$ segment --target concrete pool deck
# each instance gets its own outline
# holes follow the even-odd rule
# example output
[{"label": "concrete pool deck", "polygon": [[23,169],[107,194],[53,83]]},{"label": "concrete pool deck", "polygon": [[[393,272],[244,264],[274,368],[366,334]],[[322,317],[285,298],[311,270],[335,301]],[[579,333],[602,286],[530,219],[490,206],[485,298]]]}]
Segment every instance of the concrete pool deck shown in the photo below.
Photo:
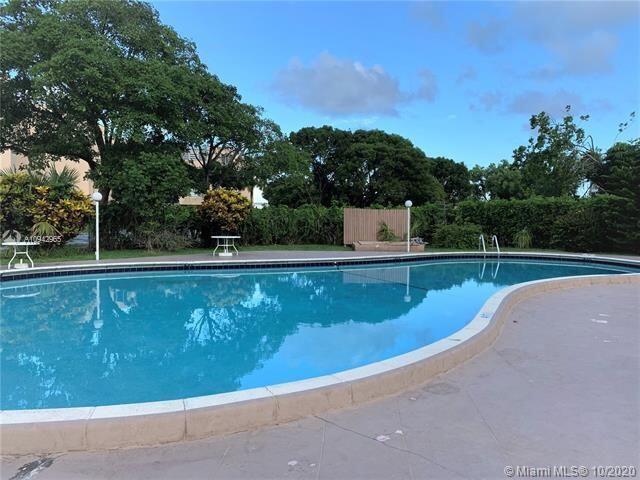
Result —
[{"label": "concrete pool deck", "polygon": [[364,405],[323,414],[287,424],[242,433],[158,447],[102,452],[71,453],[41,457],[3,457],[1,479],[151,478],[505,478],[504,467],[628,465],[640,467],[640,285],[635,284],[595,285],[548,293],[521,301],[513,310],[496,344],[467,362],[420,387]]},{"label": "concrete pool deck", "polygon": [[[297,260],[340,258],[395,256],[402,257],[408,254],[393,252],[334,250],[319,251],[309,250],[274,250],[244,251],[240,248],[240,255],[229,258],[214,256],[210,253],[134,257],[102,260],[98,262],[94,260],[83,260],[63,261],[47,263],[38,263],[37,254],[34,258],[35,267],[46,267],[80,265],[89,265],[93,266],[105,264],[124,263],[184,262],[215,262],[242,261]],[[576,256],[587,255],[566,252],[522,251],[509,251],[502,254],[507,258],[509,254],[541,254],[545,253]],[[596,254],[599,256],[640,261],[640,256],[613,254]],[[431,255],[465,253],[460,251],[443,252],[439,251],[433,252],[427,248],[424,253],[410,255]],[[6,261],[0,267],[0,271],[7,271]]]}]

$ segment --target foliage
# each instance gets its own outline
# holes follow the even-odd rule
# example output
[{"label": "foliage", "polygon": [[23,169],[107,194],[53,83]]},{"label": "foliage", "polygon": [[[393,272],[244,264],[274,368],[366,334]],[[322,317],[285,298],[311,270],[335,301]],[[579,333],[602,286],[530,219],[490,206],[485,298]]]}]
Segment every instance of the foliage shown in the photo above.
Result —
[{"label": "foliage", "polygon": [[377,232],[377,240],[385,242],[398,241],[399,238],[386,222],[380,222],[378,231]]},{"label": "foliage", "polygon": [[[570,106],[566,106],[566,113],[561,122],[557,122],[544,112],[532,116],[530,120],[530,126],[535,135],[530,138],[527,146],[521,146],[514,150],[514,164],[522,173],[523,181],[531,195],[552,196],[574,195],[578,188],[588,175],[589,171],[594,168],[600,155],[593,143],[592,138],[585,133],[584,129],[576,125],[574,118],[571,114]],[[588,121],[589,115],[582,115],[579,120]]]},{"label": "foliage", "polygon": [[522,172],[504,160],[499,164],[490,164],[484,171],[485,178],[484,183],[484,187],[486,192],[491,199],[503,199],[507,200],[514,199],[521,199],[525,197],[525,189]]},{"label": "foliage", "polygon": [[442,157],[437,157],[431,159],[433,175],[443,187],[448,202],[457,202],[469,198],[473,192],[471,181],[470,173],[464,163],[460,162],[456,162],[450,159]]},{"label": "foliage", "polygon": [[[320,128],[304,128],[290,135],[290,141],[297,151],[295,155],[296,167],[292,173],[282,168],[274,168],[264,180],[266,198],[272,203],[293,206],[298,202],[288,194],[285,186],[293,185],[295,189],[310,192],[306,196],[309,200],[328,206],[335,204],[367,207],[372,205],[395,206],[403,204],[405,200],[411,199],[415,205],[444,198],[444,190],[432,174],[432,164],[426,156],[407,139],[377,130],[349,132],[325,126]],[[289,158],[294,158],[294,150],[289,149]]]},{"label": "foliage", "polygon": [[329,208],[316,205],[306,205],[295,209],[284,206],[269,206],[262,209],[252,209],[250,214],[241,227],[240,232],[243,244],[254,245],[299,244],[318,244],[341,245],[343,241],[343,209],[335,206]]},{"label": "foliage", "polygon": [[320,204],[320,196],[316,185],[313,181],[311,169],[311,158],[309,154],[285,140],[272,143],[261,160],[261,169],[262,175],[265,179],[262,183],[264,196],[268,199],[270,205],[286,205],[294,208],[307,204]]},{"label": "foliage", "polygon": [[553,198],[536,197],[524,200],[465,201],[457,205],[455,223],[460,224],[475,222],[479,224],[484,232],[497,235],[502,246],[517,246],[517,237],[524,228],[531,234],[531,246],[535,248],[553,248],[588,252],[599,251],[638,252],[640,245],[636,240],[637,224],[633,216],[633,205],[628,199],[612,196],[600,195],[592,198],[578,199],[569,197]]},{"label": "foliage", "polygon": [[[65,189],[59,185],[57,174],[51,172],[32,175],[22,171],[4,173],[0,178],[0,217],[1,231],[14,230],[23,235],[37,234],[42,235],[60,235],[62,243],[74,237],[84,229],[89,219],[93,214],[93,206],[91,200],[72,185],[67,184]],[[51,187],[56,184],[59,188]]]},{"label": "foliage", "polygon": [[532,244],[532,236],[527,228],[523,228],[523,229],[516,233],[515,238],[514,236],[513,242],[518,248],[523,249],[527,249],[531,248]]},{"label": "foliage", "polygon": [[198,191],[205,192],[210,187],[220,187],[243,188],[254,184],[254,177],[259,174],[260,157],[271,143],[282,137],[279,127],[273,122],[262,118],[262,109],[242,102],[235,87],[221,83],[217,77],[208,75],[201,79],[201,102],[189,112],[189,118],[184,131],[191,164],[197,167],[194,173],[198,179],[196,185]]},{"label": "foliage", "polygon": [[440,225],[436,230],[433,237],[433,246],[436,247],[462,249],[476,249],[478,244],[478,239],[482,231],[480,226],[474,224],[467,223],[461,224]]},{"label": "foliage", "polygon": [[110,174],[117,171],[122,161],[150,145],[177,142],[184,133],[186,119],[184,113],[197,105],[203,79],[208,75],[197,55],[193,44],[178,36],[174,30],[160,22],[157,12],[146,3],[130,0],[107,2],[96,0],[10,0],[0,7],[0,76],[4,79],[0,102],[3,106],[3,121],[0,126],[1,150],[8,149],[28,156],[30,163],[62,157],[88,163],[91,176],[103,193],[105,204],[114,181]]},{"label": "foliage", "polygon": [[218,234],[238,233],[240,227],[251,211],[251,202],[237,191],[221,188],[209,189],[205,195],[202,203],[199,208],[199,212],[206,226],[210,226],[213,233]]}]

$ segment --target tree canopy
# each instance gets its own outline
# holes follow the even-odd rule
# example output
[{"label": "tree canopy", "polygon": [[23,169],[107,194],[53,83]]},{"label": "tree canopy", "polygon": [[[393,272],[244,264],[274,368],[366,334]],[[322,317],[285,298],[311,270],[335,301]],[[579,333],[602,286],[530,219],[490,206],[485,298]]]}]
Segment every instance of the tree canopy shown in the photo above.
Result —
[{"label": "tree canopy", "polygon": [[302,198],[328,206],[334,203],[364,207],[373,205],[394,206],[403,204],[405,200],[410,199],[417,204],[444,199],[444,189],[432,174],[433,164],[422,151],[405,138],[378,130],[360,130],[352,132],[324,126],[319,128],[310,127],[291,134],[289,138],[291,146],[281,147],[281,151],[287,151],[287,162],[277,165],[265,181],[265,197],[274,204],[294,205],[301,202],[291,198],[289,188],[306,192]]},{"label": "tree canopy", "polygon": [[171,28],[161,23],[155,10],[146,3],[130,0],[107,2],[96,0],[10,0],[0,10],[0,42],[3,46],[0,56],[0,73],[4,83],[2,91],[3,121],[0,127],[2,147],[27,155],[31,163],[64,157],[88,163],[93,181],[108,193],[113,183],[112,175],[133,150],[138,152],[147,145],[178,144],[185,127],[185,107],[196,99],[207,72],[197,55],[194,45],[182,38]]}]

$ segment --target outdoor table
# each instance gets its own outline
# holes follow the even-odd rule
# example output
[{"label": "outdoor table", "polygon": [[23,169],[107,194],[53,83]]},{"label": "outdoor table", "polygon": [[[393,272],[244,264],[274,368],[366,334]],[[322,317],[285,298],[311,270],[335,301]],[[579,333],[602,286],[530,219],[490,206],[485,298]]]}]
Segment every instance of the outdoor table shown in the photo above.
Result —
[{"label": "outdoor table", "polygon": [[[21,255],[26,256],[30,263],[32,268],[34,267],[34,263],[32,259],[29,255],[28,250],[29,246],[34,246],[39,245],[39,242],[19,241],[6,241],[2,243],[2,246],[9,246],[13,247],[14,253],[11,259],[8,264],[8,269],[10,269],[13,262],[17,256]],[[26,247],[21,251],[20,247]],[[23,266],[19,268],[24,268]],[[19,263],[22,265],[22,262]]]},{"label": "outdoor table", "polygon": [[218,248],[222,247],[223,251],[217,255],[222,256],[232,256],[233,252],[228,251],[230,247],[234,249],[236,254],[240,254],[234,244],[236,239],[240,239],[240,236],[230,236],[221,235],[217,236],[211,236],[212,239],[216,239],[217,245],[213,252],[214,257]]}]

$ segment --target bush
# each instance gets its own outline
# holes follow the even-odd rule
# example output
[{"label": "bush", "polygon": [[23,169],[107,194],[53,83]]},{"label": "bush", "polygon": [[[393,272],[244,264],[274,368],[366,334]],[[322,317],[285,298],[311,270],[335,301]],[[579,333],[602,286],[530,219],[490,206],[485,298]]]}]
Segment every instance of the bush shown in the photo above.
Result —
[{"label": "bush", "polygon": [[388,225],[386,222],[380,222],[379,228],[377,232],[377,240],[383,242],[389,242],[401,240],[394,232]]},{"label": "bush", "polygon": [[315,205],[307,205],[296,208],[291,208],[284,206],[269,206],[262,209],[252,209],[249,215],[239,229],[243,244],[254,245],[287,244],[330,244],[341,245],[343,240],[343,209],[339,207],[326,207]]},{"label": "bush", "polygon": [[14,230],[25,236],[45,233],[52,236],[61,236],[61,244],[81,233],[93,214],[93,206],[91,200],[72,185],[62,188],[56,188],[56,185],[46,183],[55,176],[51,174],[31,175],[25,172],[10,172],[2,175],[0,179],[0,219],[1,231]]},{"label": "bush", "polygon": [[527,249],[531,248],[532,242],[532,236],[527,228],[523,228],[523,229],[516,233],[515,238],[514,236],[513,242],[518,248],[523,249]]},{"label": "bush", "polygon": [[433,247],[464,249],[473,249],[477,248],[479,235],[480,236],[482,231],[479,225],[471,224],[464,224],[460,225],[453,224],[449,225],[442,225],[437,228],[433,237]]},{"label": "bush", "polygon": [[243,221],[247,218],[251,210],[251,202],[237,191],[223,188],[218,188],[214,189],[209,189],[205,195],[202,203],[199,208],[199,212],[205,225],[214,235],[221,234],[237,234]]}]

